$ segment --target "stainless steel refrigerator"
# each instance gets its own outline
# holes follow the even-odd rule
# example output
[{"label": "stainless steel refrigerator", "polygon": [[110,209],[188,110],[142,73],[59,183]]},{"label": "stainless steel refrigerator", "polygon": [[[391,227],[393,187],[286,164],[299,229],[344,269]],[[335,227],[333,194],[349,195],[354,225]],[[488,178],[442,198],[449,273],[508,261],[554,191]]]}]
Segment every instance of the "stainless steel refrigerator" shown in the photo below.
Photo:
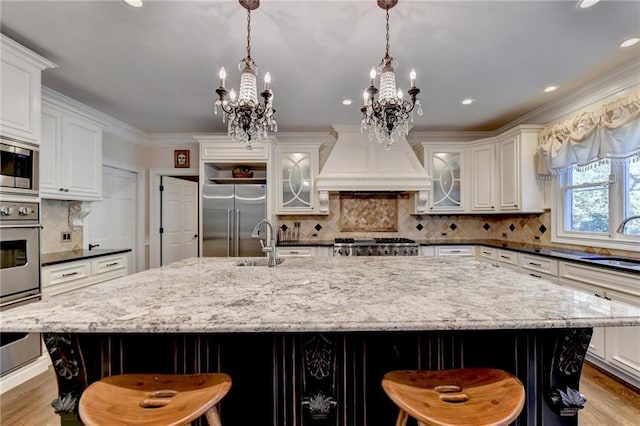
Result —
[{"label": "stainless steel refrigerator", "polygon": [[266,184],[204,184],[203,189],[202,211],[203,217],[203,243],[202,252],[203,256],[216,257],[257,257],[264,256],[258,239],[251,238],[252,230],[258,221],[266,217]]}]

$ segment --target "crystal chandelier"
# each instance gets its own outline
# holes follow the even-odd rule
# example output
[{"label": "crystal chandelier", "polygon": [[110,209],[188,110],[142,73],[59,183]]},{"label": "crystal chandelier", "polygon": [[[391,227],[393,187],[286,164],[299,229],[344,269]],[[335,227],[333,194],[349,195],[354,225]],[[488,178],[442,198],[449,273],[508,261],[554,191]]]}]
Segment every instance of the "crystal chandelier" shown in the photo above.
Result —
[{"label": "crystal chandelier", "polygon": [[[369,139],[385,144],[385,149],[389,150],[392,143],[398,139],[407,135],[409,130],[409,120],[413,121],[413,111],[415,107],[418,115],[422,115],[421,102],[415,98],[421,90],[415,86],[416,72],[412,69],[410,75],[410,88],[408,92],[412,101],[403,100],[403,94],[401,90],[397,90],[394,69],[397,65],[397,61],[389,55],[389,10],[397,4],[398,0],[377,0],[378,6],[386,11],[386,50],[378,69],[372,68],[370,72],[370,85],[363,94],[364,104],[361,110],[363,114],[361,125],[361,133],[369,129]],[[376,74],[380,74],[380,91],[375,86]],[[376,101],[375,97],[379,91],[379,96]]]},{"label": "crystal chandelier", "polygon": [[216,101],[214,109],[216,116],[218,112],[218,105],[223,111],[223,123],[228,120],[228,134],[233,140],[243,142],[250,150],[252,142],[260,142],[263,138],[267,138],[267,131],[277,132],[277,124],[274,118],[275,111],[272,104],[273,100],[273,94],[270,88],[271,78],[268,72],[264,75],[264,90],[259,94],[263,99],[263,103],[259,102],[257,96],[257,68],[251,56],[250,47],[250,40],[251,10],[257,9],[260,4],[259,0],[239,0],[240,5],[247,10],[247,36],[246,57],[239,62],[238,67],[241,72],[241,77],[239,93],[236,100],[236,93],[232,88],[228,93],[225,87],[226,72],[223,66],[219,71],[220,86],[216,91],[219,97]]}]

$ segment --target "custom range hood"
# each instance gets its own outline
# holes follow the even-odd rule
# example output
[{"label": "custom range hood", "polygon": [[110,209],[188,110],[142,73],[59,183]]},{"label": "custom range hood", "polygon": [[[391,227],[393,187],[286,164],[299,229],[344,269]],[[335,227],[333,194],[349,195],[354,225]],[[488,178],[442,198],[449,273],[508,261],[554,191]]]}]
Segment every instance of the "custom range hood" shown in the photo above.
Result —
[{"label": "custom range hood", "polygon": [[360,128],[355,126],[341,126],[333,125],[337,136],[336,142],[316,180],[316,189],[321,192],[350,191],[429,191],[431,184],[431,179],[407,141],[403,138],[393,143],[389,150],[385,150],[384,145],[368,139],[368,134],[360,133]]}]

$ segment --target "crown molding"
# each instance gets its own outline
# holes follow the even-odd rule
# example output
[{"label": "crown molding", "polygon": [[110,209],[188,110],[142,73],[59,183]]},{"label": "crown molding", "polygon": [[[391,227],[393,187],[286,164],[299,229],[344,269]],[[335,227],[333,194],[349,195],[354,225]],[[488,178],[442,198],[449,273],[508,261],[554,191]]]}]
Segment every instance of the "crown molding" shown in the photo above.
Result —
[{"label": "crown molding", "polygon": [[335,143],[335,137],[329,132],[289,132],[285,133],[278,133],[273,136],[273,139],[277,145],[291,145],[302,146],[307,145],[320,146],[326,144],[331,144]]},{"label": "crown molding", "polygon": [[[155,147],[177,147],[192,144],[198,144],[199,140],[197,140],[196,135],[192,133],[150,133],[148,135],[149,145]],[[225,135],[225,137],[228,141],[229,137]]]},{"label": "crown molding", "polygon": [[96,122],[102,126],[104,131],[132,143],[144,146],[148,146],[149,135],[145,132],[100,111],[86,105],[67,96],[53,90],[45,86],[42,86],[42,101],[51,103],[59,107],[80,115]]},{"label": "crown molding", "polygon": [[468,142],[491,137],[495,135],[494,132],[481,131],[471,132],[458,131],[452,132],[430,132],[411,132],[406,140],[412,145],[417,145],[424,142],[433,142],[437,143],[444,142]]},{"label": "crown molding", "polygon": [[529,123],[538,123],[543,124],[551,122],[561,117],[578,111],[592,104],[606,99],[640,84],[640,59],[632,59],[603,76],[586,84],[566,95],[539,107],[494,131],[494,135],[502,133],[518,125]]},{"label": "crown molding", "polygon": [[9,53],[19,57],[26,61],[30,64],[41,70],[56,68],[58,67],[58,65],[27,48],[18,43],[0,32],[0,40],[3,52],[4,53]]}]

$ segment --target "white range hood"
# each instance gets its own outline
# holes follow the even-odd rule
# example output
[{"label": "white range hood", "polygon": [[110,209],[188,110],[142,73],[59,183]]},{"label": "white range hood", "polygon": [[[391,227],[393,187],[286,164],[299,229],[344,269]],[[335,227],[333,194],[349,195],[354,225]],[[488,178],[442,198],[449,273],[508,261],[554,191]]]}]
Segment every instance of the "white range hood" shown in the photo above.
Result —
[{"label": "white range hood", "polygon": [[359,127],[334,125],[333,127],[337,133],[337,140],[316,180],[316,187],[319,192],[340,191],[429,191],[431,184],[431,179],[406,140],[404,138],[393,143],[390,150],[385,150],[384,145],[368,139],[368,133],[361,133]]}]

